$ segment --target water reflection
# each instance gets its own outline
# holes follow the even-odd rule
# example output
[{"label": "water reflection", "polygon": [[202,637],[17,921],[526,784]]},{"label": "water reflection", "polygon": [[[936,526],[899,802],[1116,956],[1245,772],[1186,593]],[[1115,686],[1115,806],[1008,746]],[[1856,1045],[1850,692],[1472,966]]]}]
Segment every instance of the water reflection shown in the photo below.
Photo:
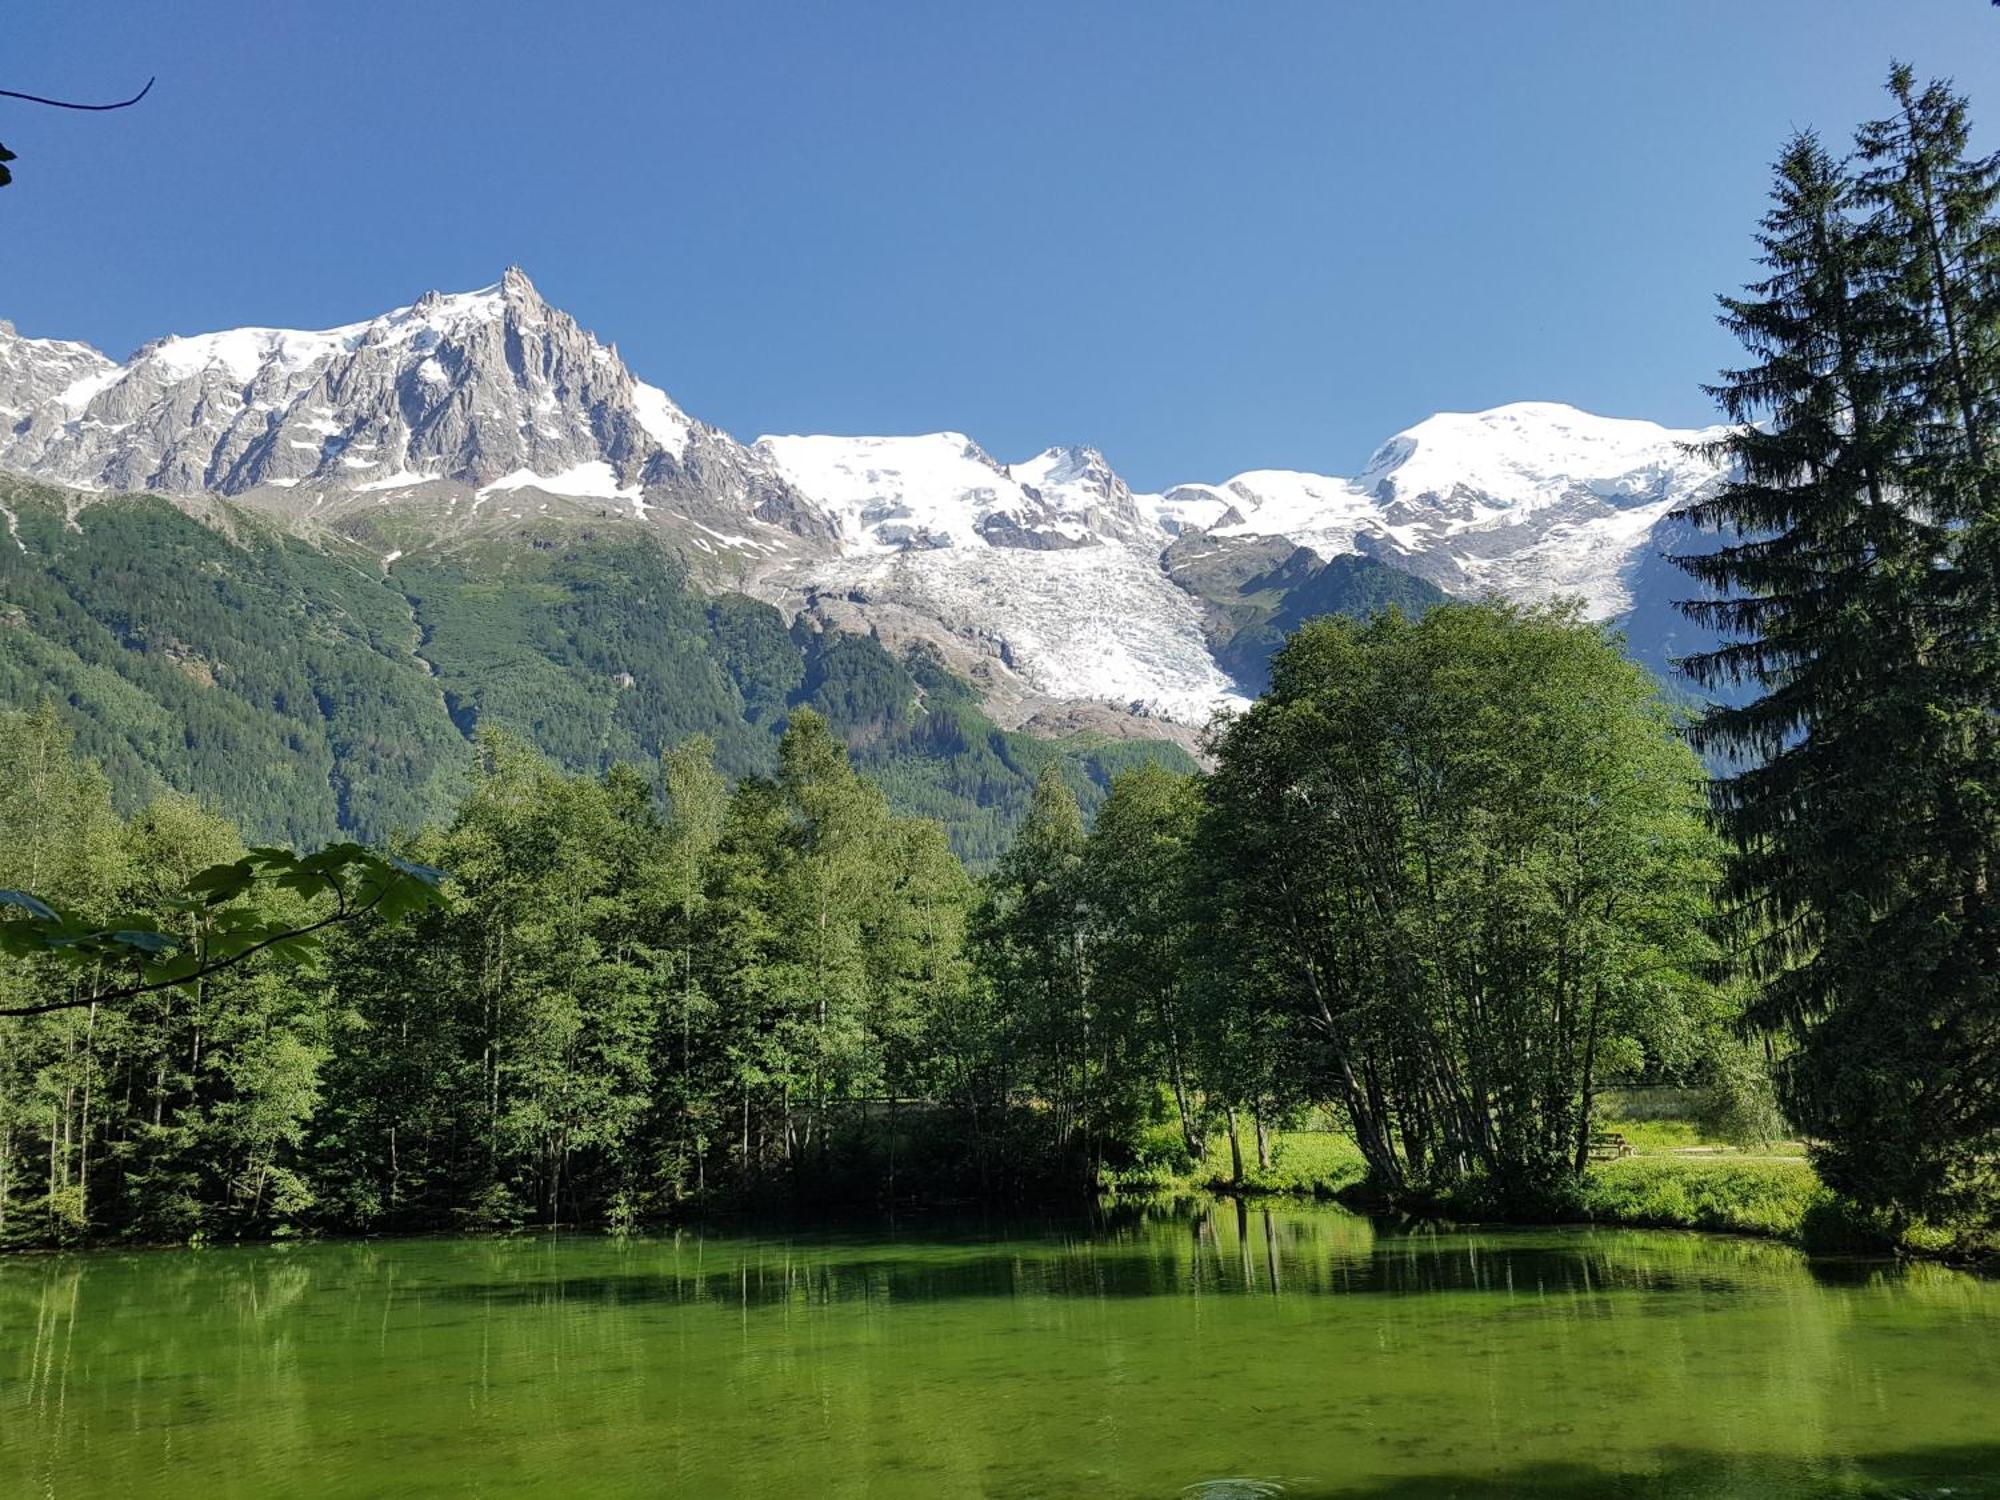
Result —
[{"label": "water reflection", "polygon": [[1851,1262],[1816,1269],[1793,1250],[1753,1241],[1651,1233],[1412,1231],[1333,1211],[1226,1202],[1131,1206],[1078,1222],[903,1224],[835,1233],[683,1233],[622,1241],[579,1235],[31,1257],[0,1263],[0,1494],[274,1493],[310,1474],[357,1493],[451,1494],[584,1486],[601,1492],[1128,1495],[1769,1494],[1977,1492],[2000,1463],[2000,1287],[1939,1268]]}]

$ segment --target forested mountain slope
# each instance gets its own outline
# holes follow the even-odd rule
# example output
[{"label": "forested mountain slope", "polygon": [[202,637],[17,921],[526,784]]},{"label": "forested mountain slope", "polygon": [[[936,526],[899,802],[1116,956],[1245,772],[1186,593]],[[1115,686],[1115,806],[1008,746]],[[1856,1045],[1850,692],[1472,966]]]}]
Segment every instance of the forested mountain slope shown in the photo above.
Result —
[{"label": "forested mountain slope", "polygon": [[821,710],[900,808],[941,818],[965,858],[989,860],[1022,810],[1041,765],[1059,759],[1082,796],[1093,801],[1116,769],[1143,759],[1188,764],[1178,746],[1077,736],[1046,741],[996,728],[971,689],[919,643],[894,656],[871,636],[817,632],[740,593],[704,594],[658,540],[630,529],[540,517],[384,563],[374,545],[327,532],[307,541],[256,512],[218,499],[179,505],[157,497],[92,497],[0,477],[12,538],[0,540],[0,707],[56,700],[76,725],[79,750],[103,762],[121,802],[133,807],[161,785],[195,793],[240,820],[251,837],[311,847],[345,831],[373,840],[442,816],[462,790],[469,738],[487,724],[516,730],[564,767],[585,771],[621,761],[645,764],[694,733],[712,738],[722,770],[737,777],[771,770],[784,717],[800,704]]}]

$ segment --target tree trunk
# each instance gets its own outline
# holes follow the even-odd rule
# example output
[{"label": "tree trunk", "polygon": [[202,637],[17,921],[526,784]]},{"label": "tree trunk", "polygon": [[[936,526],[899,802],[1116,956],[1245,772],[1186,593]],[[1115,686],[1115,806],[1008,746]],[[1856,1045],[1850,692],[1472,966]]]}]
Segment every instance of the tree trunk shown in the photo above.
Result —
[{"label": "tree trunk", "polygon": [[88,1208],[89,1124],[94,1070],[92,1064],[95,1025],[98,1007],[93,1003],[89,1009],[89,1016],[83,1048],[84,1078],[79,1129],[79,1193],[78,1208],[80,1225],[88,1226]]},{"label": "tree trunk", "polygon": [[1575,1174],[1580,1177],[1587,1171],[1594,1099],[1594,1071],[1599,1015],[1599,1006],[1593,996],[1580,1079],[1580,1100],[1576,1124]]},{"label": "tree trunk", "polygon": [[1260,1107],[1253,1108],[1257,1153],[1260,1173],[1268,1173],[1272,1165],[1270,1135],[1268,1123]]},{"label": "tree trunk", "polygon": [[1232,1161],[1233,1181],[1237,1184],[1243,1183],[1245,1179],[1243,1156],[1239,1127],[1238,1109],[1233,1104],[1227,1111],[1228,1134]]}]

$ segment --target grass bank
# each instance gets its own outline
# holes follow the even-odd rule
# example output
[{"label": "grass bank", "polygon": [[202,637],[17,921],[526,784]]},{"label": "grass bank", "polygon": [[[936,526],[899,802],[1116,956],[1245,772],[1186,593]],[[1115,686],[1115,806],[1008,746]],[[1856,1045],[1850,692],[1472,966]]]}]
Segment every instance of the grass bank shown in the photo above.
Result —
[{"label": "grass bank", "polygon": [[1593,1165],[1586,1173],[1582,1190],[1585,1215],[1593,1222],[1751,1234],[1801,1241],[1815,1211],[1834,1201],[1803,1157],[1677,1156],[1637,1154]]},{"label": "grass bank", "polygon": [[[1588,1223],[1754,1235],[1826,1252],[1887,1251],[2000,1266],[2000,1241],[1916,1229],[1896,1242],[1837,1198],[1817,1177],[1799,1144],[1786,1142],[1746,1152],[1708,1139],[1689,1121],[1617,1122],[1634,1154],[1590,1166],[1581,1187],[1578,1212]],[[1112,1194],[1197,1193],[1354,1199],[1366,1175],[1366,1165],[1351,1139],[1334,1131],[1275,1132],[1269,1166],[1258,1166],[1247,1139],[1244,1174],[1236,1178],[1225,1141],[1218,1140],[1205,1161],[1190,1166],[1176,1136],[1149,1143],[1138,1165],[1107,1177],[1101,1185]]]}]

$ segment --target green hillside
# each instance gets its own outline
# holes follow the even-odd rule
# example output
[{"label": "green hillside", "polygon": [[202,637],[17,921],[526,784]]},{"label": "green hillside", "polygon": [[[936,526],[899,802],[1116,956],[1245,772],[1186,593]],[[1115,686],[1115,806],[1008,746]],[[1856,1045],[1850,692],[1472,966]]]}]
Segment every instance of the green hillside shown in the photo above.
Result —
[{"label": "green hillside", "polygon": [[65,491],[0,478],[0,501],[12,515],[12,543],[0,538],[0,708],[56,700],[73,723],[80,751],[101,761],[127,809],[163,785],[199,795],[241,823],[249,837],[311,847],[344,832],[370,840],[444,816],[462,787],[469,738],[484,724],[514,729],[569,770],[656,761],[661,751],[697,732],[713,738],[722,770],[739,777],[773,769],[777,735],[791,709],[807,703],[824,714],[900,810],[939,818],[969,862],[989,862],[1026,809],[1036,773],[1057,759],[1086,805],[1094,805],[1114,771],[1146,759],[1187,767],[1185,752],[1164,742],[1043,741],[995,727],[972,689],[921,648],[900,661],[869,636],[823,636],[789,627],[777,609],[740,595],[704,595],[667,551],[621,528],[548,521],[453,546],[414,549],[385,573],[378,550],[336,538],[307,542],[238,507],[220,506],[204,521],[155,498],[110,498],[71,513]]},{"label": "green hillside", "polygon": [[1442,591],[1426,581],[1371,558],[1344,554],[1324,561],[1307,548],[1281,538],[1218,538],[1205,535],[1176,541],[1164,560],[1175,581],[1205,600],[1209,611],[1208,627],[1218,665],[1249,694],[1260,694],[1270,686],[1270,660],[1288,636],[1310,619],[1330,614],[1364,620],[1392,607],[1417,616],[1446,599]]}]

